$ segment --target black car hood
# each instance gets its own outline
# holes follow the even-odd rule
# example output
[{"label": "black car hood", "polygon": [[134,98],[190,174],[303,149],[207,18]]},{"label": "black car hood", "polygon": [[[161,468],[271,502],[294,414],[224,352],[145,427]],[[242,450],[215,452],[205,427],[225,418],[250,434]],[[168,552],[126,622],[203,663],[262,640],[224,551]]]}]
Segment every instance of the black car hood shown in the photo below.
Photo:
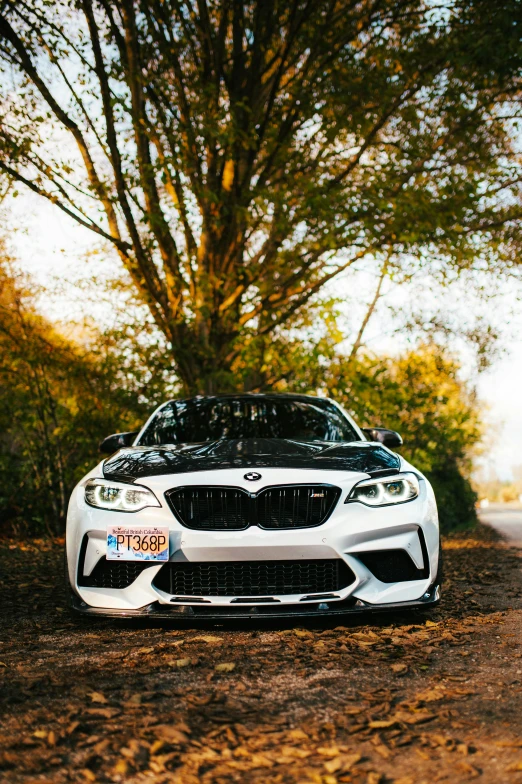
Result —
[{"label": "black car hood", "polygon": [[398,456],[377,444],[365,442],[338,443],[334,442],[315,442],[260,438],[240,440],[223,440],[194,444],[183,444],[148,447],[135,446],[120,450],[104,462],[103,471],[105,478],[117,480],[132,481],[143,477],[232,468],[254,469],[263,467],[301,469],[337,470],[366,473],[371,475],[394,472],[400,468],[400,461]]}]

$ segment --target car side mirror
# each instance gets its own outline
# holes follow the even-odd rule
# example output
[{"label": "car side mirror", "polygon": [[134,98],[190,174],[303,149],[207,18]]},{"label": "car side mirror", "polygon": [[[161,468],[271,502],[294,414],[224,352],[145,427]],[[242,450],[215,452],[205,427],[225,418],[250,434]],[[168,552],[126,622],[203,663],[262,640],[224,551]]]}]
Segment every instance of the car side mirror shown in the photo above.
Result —
[{"label": "car side mirror", "polygon": [[363,431],[369,440],[373,441],[377,441],[390,448],[398,447],[403,444],[403,439],[398,432],[384,428],[377,427],[375,428],[363,428]]},{"label": "car side mirror", "polygon": [[99,445],[99,451],[106,454],[112,454],[122,447],[131,446],[139,431],[134,431],[132,432],[128,432],[113,434],[105,438]]}]

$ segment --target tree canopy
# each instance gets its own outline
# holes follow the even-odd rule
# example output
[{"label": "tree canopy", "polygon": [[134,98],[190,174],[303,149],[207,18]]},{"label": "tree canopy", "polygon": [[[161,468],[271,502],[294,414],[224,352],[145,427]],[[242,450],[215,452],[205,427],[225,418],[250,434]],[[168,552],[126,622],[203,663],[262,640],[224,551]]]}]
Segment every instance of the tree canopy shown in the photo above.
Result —
[{"label": "tree canopy", "polygon": [[519,115],[521,6],[519,0],[269,0],[2,0],[0,22],[1,93],[0,169],[9,177],[47,199],[115,248],[169,343],[176,370],[187,392],[220,391],[237,386],[235,369],[250,338],[269,338],[314,298],[324,285],[357,262],[380,260],[388,270],[408,259],[443,268],[517,264],[519,248],[520,180],[516,134]]}]

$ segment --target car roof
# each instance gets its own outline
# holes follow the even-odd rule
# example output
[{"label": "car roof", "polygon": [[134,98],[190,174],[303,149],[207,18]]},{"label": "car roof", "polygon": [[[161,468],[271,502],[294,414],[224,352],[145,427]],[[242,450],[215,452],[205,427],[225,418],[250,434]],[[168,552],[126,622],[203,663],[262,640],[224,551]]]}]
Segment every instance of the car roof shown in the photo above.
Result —
[{"label": "car roof", "polygon": [[223,393],[212,395],[198,395],[188,398],[175,398],[166,402],[171,403],[188,403],[202,400],[239,399],[283,399],[296,400],[306,402],[313,402],[320,405],[333,405],[337,407],[336,402],[327,397],[322,397],[298,393],[262,393],[240,392],[236,393],[232,392],[230,393]]}]

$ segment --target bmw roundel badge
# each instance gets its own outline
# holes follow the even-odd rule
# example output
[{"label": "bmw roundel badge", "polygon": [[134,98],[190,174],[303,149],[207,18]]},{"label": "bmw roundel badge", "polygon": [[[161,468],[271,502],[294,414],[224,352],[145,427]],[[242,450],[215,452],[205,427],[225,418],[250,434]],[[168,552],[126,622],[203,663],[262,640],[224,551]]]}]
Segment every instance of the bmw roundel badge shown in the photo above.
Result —
[{"label": "bmw roundel badge", "polygon": [[257,481],[261,479],[261,474],[253,471],[244,475],[244,479],[250,481]]}]

